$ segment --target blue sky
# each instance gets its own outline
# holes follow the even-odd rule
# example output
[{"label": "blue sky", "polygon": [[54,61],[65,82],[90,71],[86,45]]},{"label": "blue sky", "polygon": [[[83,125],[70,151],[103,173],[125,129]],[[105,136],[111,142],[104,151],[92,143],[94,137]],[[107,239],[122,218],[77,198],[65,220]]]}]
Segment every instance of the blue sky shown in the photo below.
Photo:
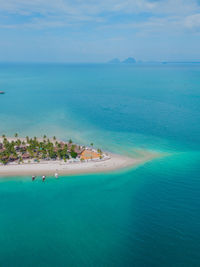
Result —
[{"label": "blue sky", "polygon": [[61,62],[103,62],[116,57],[123,59],[129,56],[134,56],[137,60],[152,61],[150,60],[169,61],[200,61],[200,0],[83,0],[0,0],[0,61]]}]

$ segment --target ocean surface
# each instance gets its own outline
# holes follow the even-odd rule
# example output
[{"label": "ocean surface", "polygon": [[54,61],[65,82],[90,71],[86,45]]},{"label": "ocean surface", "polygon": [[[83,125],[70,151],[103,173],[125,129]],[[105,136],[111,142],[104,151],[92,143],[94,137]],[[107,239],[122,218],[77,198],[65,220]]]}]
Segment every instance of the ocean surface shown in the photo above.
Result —
[{"label": "ocean surface", "polygon": [[6,91],[6,95],[0,95],[0,135],[12,136],[16,132],[21,136],[42,136],[46,134],[50,137],[54,135],[64,140],[71,138],[76,142],[87,145],[93,142],[96,147],[130,156],[136,156],[147,150],[163,153],[167,155],[133,169],[106,174],[96,174],[61,177],[57,180],[49,177],[44,184],[40,179],[32,182],[30,177],[13,177],[0,179],[0,266],[109,266],[143,266],[147,267],[164,266],[200,266],[200,64],[150,64],[120,65],[87,64],[12,64],[0,64],[0,90]]}]

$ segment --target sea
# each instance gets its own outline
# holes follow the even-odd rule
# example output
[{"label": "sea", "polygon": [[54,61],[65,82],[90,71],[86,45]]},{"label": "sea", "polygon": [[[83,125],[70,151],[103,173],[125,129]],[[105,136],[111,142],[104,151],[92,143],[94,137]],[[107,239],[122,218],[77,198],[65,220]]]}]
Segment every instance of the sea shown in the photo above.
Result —
[{"label": "sea", "polygon": [[48,176],[44,183],[39,176],[33,183],[30,177],[1,177],[0,182],[0,267],[45,266],[87,266],[126,267],[189,266],[187,267],[200,266],[200,63],[138,64],[67,64],[45,63],[0,63],[0,90],[5,91],[5,95],[0,95],[0,135],[13,136],[17,132],[21,137],[30,136],[53,136],[66,141],[70,138],[77,143],[87,145],[94,142],[94,146],[103,150],[130,156],[137,156],[146,151],[160,153],[162,156],[137,167],[108,173],[77,175],[56,178]]}]

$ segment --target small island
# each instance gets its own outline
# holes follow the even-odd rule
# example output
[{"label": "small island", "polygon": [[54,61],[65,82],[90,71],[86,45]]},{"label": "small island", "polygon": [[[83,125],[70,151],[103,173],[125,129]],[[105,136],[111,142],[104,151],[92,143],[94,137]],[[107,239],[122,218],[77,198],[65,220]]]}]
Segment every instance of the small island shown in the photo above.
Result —
[{"label": "small island", "polygon": [[121,61],[117,58],[111,59],[113,60],[108,61],[108,64],[135,64],[136,62],[135,58],[131,57],[126,58],[125,60]]},{"label": "small island", "polygon": [[103,152],[101,149],[95,149],[93,143],[88,146],[79,145],[74,143],[71,139],[67,142],[59,140],[54,136],[53,138],[49,138],[45,135],[41,138],[25,136],[27,138],[19,138],[17,133],[13,138],[4,136],[0,137],[0,176],[10,176],[17,175],[15,176],[30,175],[53,175],[54,173],[65,174],[91,173],[98,172],[105,172],[140,164],[155,157],[155,155],[149,154],[145,154],[145,156],[140,158],[132,158],[125,156],[108,153]]},{"label": "small island", "polygon": [[92,148],[93,144],[91,142],[91,148],[74,144],[71,139],[67,142],[57,141],[55,135],[51,141],[45,134],[42,139],[38,139],[37,137],[31,138],[27,136],[25,139],[21,138],[18,138],[18,134],[15,134],[15,138],[9,138],[7,139],[5,135],[2,136],[3,140],[0,143],[0,163],[5,165],[14,162],[19,164],[24,163],[39,162],[43,160],[47,161],[54,160],[63,160],[65,163],[67,160],[76,161],[94,160],[101,159],[105,159],[107,156],[99,149],[96,150]]},{"label": "small island", "polygon": [[123,61],[122,62],[122,63],[127,64],[135,64],[136,62],[135,58],[131,57],[128,58]]}]

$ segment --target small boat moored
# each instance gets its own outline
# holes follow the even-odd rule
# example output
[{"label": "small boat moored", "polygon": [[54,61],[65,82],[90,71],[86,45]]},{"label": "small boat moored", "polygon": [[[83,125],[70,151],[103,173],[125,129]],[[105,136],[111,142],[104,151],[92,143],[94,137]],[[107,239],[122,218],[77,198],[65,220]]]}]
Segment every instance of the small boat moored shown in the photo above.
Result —
[{"label": "small boat moored", "polygon": [[42,181],[44,182],[46,178],[46,176],[44,174],[42,177]]},{"label": "small boat moored", "polygon": [[33,182],[36,178],[36,176],[32,176],[32,180]]},{"label": "small boat moored", "polygon": [[58,173],[55,173],[55,178],[58,178],[59,177]]},{"label": "small boat moored", "polygon": [[5,94],[5,92],[4,91],[0,91],[0,94]]}]

